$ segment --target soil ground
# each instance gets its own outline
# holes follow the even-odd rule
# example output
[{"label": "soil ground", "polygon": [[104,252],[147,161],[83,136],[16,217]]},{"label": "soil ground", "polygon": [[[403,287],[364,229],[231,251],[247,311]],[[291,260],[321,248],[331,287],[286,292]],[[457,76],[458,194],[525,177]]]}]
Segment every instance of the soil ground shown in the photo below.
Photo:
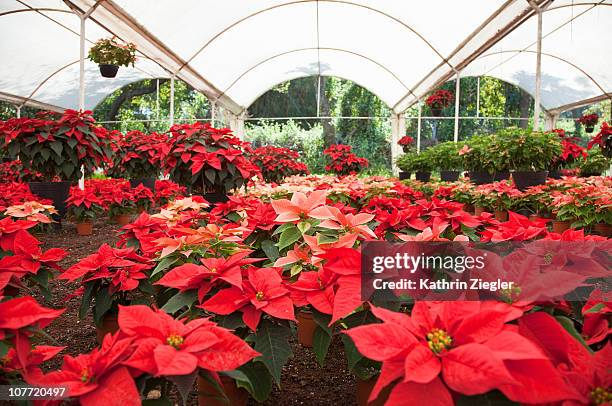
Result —
[{"label": "soil ground", "polygon": [[[311,349],[305,348],[292,340],[294,356],[285,367],[282,374],[281,389],[274,387],[271,397],[262,405],[271,406],[292,406],[297,405],[318,406],[327,405],[342,406],[355,405],[355,378],[348,372],[341,342],[337,336],[332,344],[324,367],[320,367]],[[52,299],[45,305],[55,308],[66,307],[67,311],[47,328],[49,335],[58,341],[55,345],[67,346],[66,350],[62,353],[74,355],[89,351],[96,346],[96,334],[91,315],[82,321],[78,317],[79,298],[66,299],[78,285],[62,281],[51,281]],[[66,249],[70,253],[61,265],[67,268],[82,258],[95,252],[104,242],[113,245],[117,242],[116,231],[119,227],[104,220],[95,225],[94,234],[90,236],[77,236],[74,224],[65,223],[62,229],[36,236],[43,242],[43,249],[54,247]],[[46,369],[55,369],[61,365],[61,354],[46,366]],[[189,405],[197,405],[197,398],[194,393],[190,398]],[[259,405],[255,401],[250,400],[249,405]]]}]

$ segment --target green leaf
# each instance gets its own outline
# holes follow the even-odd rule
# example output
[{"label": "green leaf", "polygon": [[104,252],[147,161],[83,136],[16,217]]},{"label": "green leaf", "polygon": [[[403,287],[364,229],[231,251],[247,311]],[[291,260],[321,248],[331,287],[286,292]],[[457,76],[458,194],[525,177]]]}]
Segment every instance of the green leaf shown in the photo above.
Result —
[{"label": "green leaf", "polygon": [[151,277],[155,275],[160,272],[164,271],[176,262],[178,261],[178,257],[165,257],[160,261],[151,274]]},{"label": "green leaf", "polygon": [[189,394],[193,388],[196,378],[198,374],[197,370],[192,373],[188,375],[173,375],[165,377],[170,381],[174,383],[180,395],[184,405],[188,404],[187,403]]},{"label": "green leaf", "polygon": [[330,321],[331,323],[331,315],[325,314],[320,312],[313,308],[312,312],[314,321],[316,322],[318,326],[322,328],[327,334],[331,336],[333,332],[331,327],[329,327]]},{"label": "green leaf", "polygon": [[111,309],[112,303],[112,296],[109,292],[108,287],[104,287],[98,291],[95,298],[94,315],[94,324],[99,325],[102,319],[107,312]]},{"label": "green leaf", "polygon": [[54,141],[50,143],[50,148],[55,152],[57,156],[62,156],[63,146],[62,142],[58,141]]},{"label": "green leaf", "polygon": [[323,234],[319,234],[317,240],[319,245],[320,244],[326,244],[333,243],[338,241],[338,238],[335,236],[330,236]]},{"label": "green leaf", "polygon": [[260,323],[255,339],[255,350],[263,354],[255,360],[263,362],[279,387],[282,368],[293,354],[289,342],[289,338],[291,334],[289,327],[276,324],[266,319]]},{"label": "green leaf", "polygon": [[273,241],[269,240],[265,240],[261,242],[261,247],[264,252],[268,258],[272,261],[276,261],[279,257],[280,256],[278,247],[276,245]]},{"label": "green leaf", "polygon": [[215,180],[216,172],[214,169],[210,168],[209,168],[204,171],[205,176],[209,181],[212,184],[214,184]]},{"label": "green leaf", "polygon": [[5,343],[2,341],[0,341],[0,359],[2,359],[7,353],[9,349],[9,346]]},{"label": "green leaf", "polygon": [[594,313],[598,312],[602,309],[604,308],[604,303],[599,303],[586,311],[585,310],[584,314]]},{"label": "green leaf", "polygon": [[166,304],[162,308],[162,310],[170,314],[176,313],[177,311],[186,306],[189,307],[197,301],[197,290],[190,290],[185,292],[180,292],[170,298]]},{"label": "green leaf", "polygon": [[242,318],[242,313],[238,312],[235,312],[229,315],[220,317],[217,324],[222,327],[232,330],[246,326]]},{"label": "green leaf", "polygon": [[280,234],[289,228],[293,227],[295,226],[291,223],[286,223],[284,224],[283,224],[277,228],[276,229],[272,234],[272,236]]},{"label": "green leaf", "polygon": [[305,221],[302,221],[297,224],[297,226],[298,230],[303,234],[307,232],[311,227],[311,225],[310,223]]},{"label": "green leaf", "polygon": [[233,377],[236,381],[238,387],[245,388],[257,402],[263,402],[268,398],[272,390],[272,377],[262,362],[257,361],[253,361],[242,366],[237,370],[243,373],[244,378],[234,377],[229,371],[227,374]]},{"label": "green leaf", "polygon": [[317,326],[314,333],[313,342],[313,350],[315,354],[317,360],[319,364],[323,367],[325,362],[325,359],[329,349],[332,340],[332,336],[327,333],[321,326]]},{"label": "green leaf", "polygon": [[82,298],[81,304],[79,308],[79,318],[83,320],[86,316],[90,306],[92,299],[92,294],[94,287],[97,283],[95,282],[90,282],[86,284],[86,288]]},{"label": "green leaf", "polygon": [[300,239],[302,235],[298,228],[294,226],[295,227],[288,228],[280,234],[278,245],[280,251],[281,250],[292,245]]},{"label": "green leaf", "polygon": [[351,338],[346,334],[342,334],[341,339],[344,345],[344,350],[347,361],[347,365],[349,370],[353,370],[357,364],[363,357],[359,352],[353,342]]},{"label": "green leaf", "polygon": [[586,343],[583,338],[580,334],[576,329],[574,324],[572,320],[567,317],[563,316],[555,316],[558,322],[562,325],[564,329],[585,347],[589,352],[593,352],[589,346]]}]

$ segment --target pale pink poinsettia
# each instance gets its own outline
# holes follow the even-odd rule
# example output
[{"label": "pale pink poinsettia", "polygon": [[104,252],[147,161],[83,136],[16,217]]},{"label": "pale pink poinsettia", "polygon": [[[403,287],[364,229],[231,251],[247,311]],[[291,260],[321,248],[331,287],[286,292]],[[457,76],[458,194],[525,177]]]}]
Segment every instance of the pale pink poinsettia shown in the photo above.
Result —
[{"label": "pale pink poinsettia", "polygon": [[357,234],[347,234],[339,237],[337,241],[329,243],[319,243],[319,236],[318,234],[314,236],[303,235],[304,240],[310,249],[312,254],[311,263],[315,265],[319,264],[322,260],[321,256],[331,249],[342,248],[352,248],[356,242]]},{"label": "pale pink poinsettia", "polygon": [[[449,223],[443,221],[436,217],[433,222],[432,226],[426,228],[420,233],[414,236],[410,235],[401,234],[397,233],[395,234],[400,240],[408,242],[415,241],[450,241],[450,240],[440,236],[448,227]],[[465,242],[470,241],[468,237],[464,235],[457,235],[452,241],[459,242]]]},{"label": "pale pink poinsettia", "polygon": [[369,237],[375,239],[377,238],[373,231],[366,225],[375,218],[374,214],[360,213],[355,215],[351,214],[345,214],[336,207],[328,207],[332,215],[332,218],[327,220],[322,221],[319,225],[319,227],[337,230],[347,233],[357,234],[362,237],[366,238]]},{"label": "pale pink poinsettia", "polygon": [[286,256],[277,259],[273,266],[276,267],[282,267],[293,264],[298,263],[306,264],[315,265],[314,257],[311,254],[311,249],[307,246],[301,247],[297,242],[293,248],[286,253]]},{"label": "pale pink poinsettia", "polygon": [[464,155],[470,152],[472,150],[467,144],[463,146],[458,152],[459,155]]},{"label": "pale pink poinsettia", "polygon": [[292,196],[291,200],[284,199],[272,200],[271,203],[277,214],[275,221],[282,223],[292,222],[304,220],[308,218],[323,220],[333,217],[328,207],[325,205],[326,201],[326,192],[322,190],[311,192],[308,196],[300,192],[294,192]]}]

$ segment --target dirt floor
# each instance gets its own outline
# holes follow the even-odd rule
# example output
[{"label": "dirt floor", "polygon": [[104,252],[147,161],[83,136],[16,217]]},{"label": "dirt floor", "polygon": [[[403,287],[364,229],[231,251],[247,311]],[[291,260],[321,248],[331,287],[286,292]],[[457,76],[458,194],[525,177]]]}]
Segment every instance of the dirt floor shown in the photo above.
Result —
[{"label": "dirt floor", "polygon": [[[347,370],[341,341],[336,337],[330,349],[325,367],[320,367],[312,351],[299,345],[295,340],[292,344],[294,356],[285,367],[282,374],[282,388],[274,388],[271,397],[262,405],[279,406],[306,405],[310,406],[327,405],[343,406],[356,404],[355,395],[355,379]],[[47,306],[55,308],[67,307],[66,313],[47,328],[49,335],[58,341],[55,345],[67,346],[63,354],[76,354],[89,351],[96,346],[96,334],[91,316],[79,321],[78,314],[80,298],[65,299],[77,286],[61,281],[51,281],[53,296]],[[68,267],[84,257],[94,252],[104,243],[115,244],[117,240],[116,233],[118,226],[103,221],[96,224],[93,236],[79,237],[73,224],[65,223],[62,229],[37,236],[43,243],[43,249],[56,247],[66,249],[70,253],[61,265]],[[61,366],[61,355],[46,367],[50,369]],[[188,404],[193,405],[197,404],[197,396],[191,396]],[[248,405],[258,405],[252,399]]]}]

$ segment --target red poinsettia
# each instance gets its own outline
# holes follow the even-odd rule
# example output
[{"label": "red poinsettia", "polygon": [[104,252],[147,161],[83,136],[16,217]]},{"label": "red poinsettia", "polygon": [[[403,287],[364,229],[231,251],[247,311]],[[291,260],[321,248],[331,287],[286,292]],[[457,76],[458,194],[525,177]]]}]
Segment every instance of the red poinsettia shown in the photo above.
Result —
[{"label": "red poinsettia", "polygon": [[19,330],[32,326],[40,329],[44,328],[63,313],[65,309],[55,310],[43,307],[37,303],[35,299],[29,296],[26,296],[13,299],[0,303],[0,340],[4,339],[7,335],[13,334]]},{"label": "red poinsettia", "polygon": [[307,166],[303,163],[299,161],[299,153],[287,148],[282,148],[271,146],[258,147],[253,151],[251,160],[261,169],[263,178],[268,182],[279,182],[286,177],[289,176],[304,174],[305,175],[309,174]]},{"label": "red poinsettia", "polygon": [[340,176],[345,176],[358,173],[369,165],[369,161],[365,158],[359,157],[351,152],[352,148],[350,145],[334,144],[324,150],[324,155],[329,156],[330,163],[326,165],[325,170],[332,172]]},{"label": "red poinsettia", "polygon": [[407,146],[411,145],[414,141],[415,140],[411,137],[407,135],[405,135],[398,141],[398,145],[403,146]]},{"label": "red poinsettia", "polygon": [[243,314],[243,322],[255,332],[263,312],[278,319],[295,320],[293,304],[287,288],[284,284],[278,270],[274,268],[258,268],[250,267],[247,272],[248,278],[243,281],[242,289],[235,287],[221,290],[199,307],[208,311],[222,315],[227,315],[240,310]]},{"label": "red poinsettia", "polygon": [[120,306],[118,320],[121,334],[130,337],[134,342],[135,350],[123,364],[142,372],[154,376],[188,375],[201,368],[211,371],[221,371],[232,370],[237,368],[260,354],[228,330],[217,326],[214,322],[202,318],[190,321],[176,320],[162,310],[138,305],[134,306]]},{"label": "red poinsettia", "polygon": [[439,109],[447,107],[451,104],[454,98],[453,94],[449,91],[442,89],[437,90],[427,98],[425,102],[428,106],[432,108]]},{"label": "red poinsettia", "polygon": [[592,127],[596,125],[599,119],[599,118],[598,114],[594,113],[592,114],[588,114],[584,115],[577,119],[576,118],[576,122],[582,124],[586,127]]},{"label": "red poinsettia", "polygon": [[242,272],[241,267],[245,265],[254,263],[263,260],[259,258],[246,258],[252,251],[243,251],[235,254],[227,258],[209,258],[201,259],[199,264],[187,263],[174,268],[165,275],[155,284],[178,289],[182,292],[189,290],[197,290],[199,301],[202,302],[205,296],[212,288],[217,283],[222,281],[240,289],[242,288]]},{"label": "red poinsettia", "polygon": [[44,375],[30,378],[28,383],[39,386],[58,386],[67,388],[67,395],[72,398],[78,398],[80,404],[84,406],[111,405],[109,406],[130,405],[136,406],[141,404],[140,395],[129,369],[123,364],[134,350],[131,338],[120,338],[118,334],[112,335],[108,334],[104,339],[101,348],[97,348],[86,354],[81,354],[74,357],[68,355],[64,356],[64,363],[61,369]]},{"label": "red poinsettia", "polygon": [[410,316],[375,307],[371,310],[384,323],[359,326],[346,332],[364,356],[383,363],[381,373],[369,399],[375,400],[382,389],[396,381],[391,391],[386,405],[424,404],[453,405],[453,393],[476,395],[499,389],[512,400],[536,403],[564,400],[573,395],[545,355],[534,343],[517,333],[516,329],[506,323],[513,310],[508,306],[494,302],[452,302],[434,303],[416,302]]}]

